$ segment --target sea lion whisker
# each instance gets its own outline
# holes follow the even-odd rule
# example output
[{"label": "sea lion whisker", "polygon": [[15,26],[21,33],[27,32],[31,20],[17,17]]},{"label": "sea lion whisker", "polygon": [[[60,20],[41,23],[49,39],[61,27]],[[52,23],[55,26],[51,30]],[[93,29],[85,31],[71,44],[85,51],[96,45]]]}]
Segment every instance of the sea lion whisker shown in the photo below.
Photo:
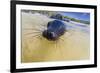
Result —
[{"label": "sea lion whisker", "polygon": [[25,35],[29,35],[38,34],[42,34],[39,32],[33,32],[24,34]]},{"label": "sea lion whisker", "polygon": [[39,35],[35,36],[40,39],[41,41],[42,39],[43,38]]},{"label": "sea lion whisker", "polygon": [[31,34],[27,34],[25,35],[30,36],[41,35],[41,33],[33,33],[35,34],[29,33]]},{"label": "sea lion whisker", "polygon": [[47,27],[47,25],[39,25],[42,27]]},{"label": "sea lion whisker", "polygon": [[57,48],[57,41],[55,41],[55,48]]},{"label": "sea lion whisker", "polygon": [[60,37],[59,39],[64,42],[65,40],[64,39]]},{"label": "sea lion whisker", "polygon": [[58,47],[59,51],[60,54],[61,52],[61,56],[64,57],[62,50],[61,48],[60,50],[61,46],[62,45],[58,45],[59,49]]},{"label": "sea lion whisker", "polygon": [[42,30],[46,30],[48,28],[44,27],[41,27]]},{"label": "sea lion whisker", "polygon": [[43,29],[37,29],[35,28],[34,30],[43,32]]},{"label": "sea lion whisker", "polygon": [[30,37],[37,37],[38,36],[39,38],[39,35],[35,35]]},{"label": "sea lion whisker", "polygon": [[31,31],[34,33],[42,33],[39,31]]},{"label": "sea lion whisker", "polygon": [[34,38],[38,38],[39,37],[39,33],[38,35],[28,36],[29,39]]},{"label": "sea lion whisker", "polygon": [[[69,32],[71,33],[67,32],[70,34],[67,36],[63,36],[67,38],[70,36],[72,36],[73,33]],[[65,32],[65,34],[66,34],[66,33]]]},{"label": "sea lion whisker", "polygon": [[39,36],[40,38],[38,39],[43,40],[41,36]]},{"label": "sea lion whisker", "polygon": [[[58,45],[58,40],[55,41],[55,46],[56,46],[56,48],[58,48],[59,49],[59,53],[61,53],[62,57],[64,57],[62,49],[60,49],[61,46],[60,45]],[[59,47],[59,48],[58,47]]]},{"label": "sea lion whisker", "polygon": [[33,30],[42,32],[42,30],[34,28],[35,29],[31,28],[26,28],[23,30]]}]

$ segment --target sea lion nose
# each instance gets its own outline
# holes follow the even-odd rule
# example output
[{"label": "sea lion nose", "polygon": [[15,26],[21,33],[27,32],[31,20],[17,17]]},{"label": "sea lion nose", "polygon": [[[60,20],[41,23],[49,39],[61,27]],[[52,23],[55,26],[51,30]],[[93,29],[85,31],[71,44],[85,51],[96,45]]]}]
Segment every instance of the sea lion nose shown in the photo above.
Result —
[{"label": "sea lion nose", "polygon": [[55,33],[53,32],[52,32],[45,30],[43,33],[43,37],[47,38],[49,40],[56,40],[57,38]]},{"label": "sea lion nose", "polygon": [[55,33],[53,32],[48,32],[48,34],[51,39],[56,38]]}]

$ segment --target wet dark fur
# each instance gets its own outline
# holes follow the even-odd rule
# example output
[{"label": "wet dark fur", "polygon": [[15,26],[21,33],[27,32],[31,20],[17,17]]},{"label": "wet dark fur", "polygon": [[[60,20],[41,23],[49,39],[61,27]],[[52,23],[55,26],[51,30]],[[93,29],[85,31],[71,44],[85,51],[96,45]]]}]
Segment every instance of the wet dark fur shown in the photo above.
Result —
[{"label": "wet dark fur", "polygon": [[44,35],[42,36],[49,40],[53,41],[56,40],[65,33],[66,27],[64,23],[62,21],[58,20],[53,20],[55,21],[48,22],[47,29],[48,30],[44,30],[42,35]]}]

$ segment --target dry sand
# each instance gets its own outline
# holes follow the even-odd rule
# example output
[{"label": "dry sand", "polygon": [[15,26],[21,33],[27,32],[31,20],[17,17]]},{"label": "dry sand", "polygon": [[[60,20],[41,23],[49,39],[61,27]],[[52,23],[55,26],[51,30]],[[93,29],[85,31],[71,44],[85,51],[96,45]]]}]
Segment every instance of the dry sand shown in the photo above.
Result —
[{"label": "dry sand", "polygon": [[[53,42],[54,41],[49,41],[42,37],[41,32],[39,32],[39,34],[37,29],[38,29],[42,31],[47,28],[46,27],[46,26],[48,22],[54,20],[40,14],[32,14],[22,13],[22,57],[21,55],[22,59],[22,62],[36,62],[53,61],[57,61],[78,60],[82,60],[89,59],[90,43],[90,41],[89,34],[79,30],[80,29],[75,29],[69,30],[61,37],[59,38],[62,38],[57,41]],[[40,37],[34,36],[38,34],[39,36]],[[36,31],[37,33],[35,33]]]}]

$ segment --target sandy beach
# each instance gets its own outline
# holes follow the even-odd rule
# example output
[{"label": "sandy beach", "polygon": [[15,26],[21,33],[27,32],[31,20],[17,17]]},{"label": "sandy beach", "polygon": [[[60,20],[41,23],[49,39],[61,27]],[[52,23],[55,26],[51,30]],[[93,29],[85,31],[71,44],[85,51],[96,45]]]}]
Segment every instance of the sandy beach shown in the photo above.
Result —
[{"label": "sandy beach", "polygon": [[48,18],[48,17],[41,14],[35,13],[37,14],[33,14],[23,13],[21,14],[22,18],[22,41],[21,39],[22,47],[22,56],[21,54],[22,60],[21,58],[22,62],[22,63],[33,62],[39,62],[56,61],[65,61],[82,60],[89,59],[90,49],[90,42],[89,25],[87,26],[86,27],[83,23],[83,26],[79,26],[82,24],[77,25],[77,24],[73,22],[74,23],[70,22],[66,22],[62,21],[66,24],[66,30],[68,27],[68,29],[64,35],[59,38],[59,40],[55,41],[49,41],[42,36],[42,31],[45,30],[48,22],[53,20],[55,19]]}]

